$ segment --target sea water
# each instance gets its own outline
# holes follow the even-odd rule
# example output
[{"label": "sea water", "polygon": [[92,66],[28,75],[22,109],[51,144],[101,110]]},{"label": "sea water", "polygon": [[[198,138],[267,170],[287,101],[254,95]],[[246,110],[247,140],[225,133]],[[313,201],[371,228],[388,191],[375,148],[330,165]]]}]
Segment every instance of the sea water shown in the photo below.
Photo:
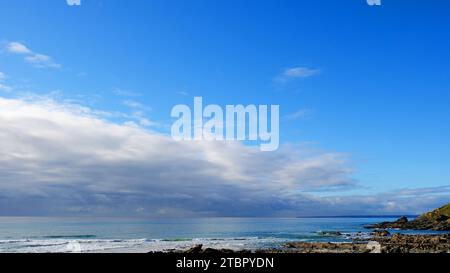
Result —
[{"label": "sea water", "polygon": [[[242,249],[280,248],[286,242],[294,241],[317,242],[339,242],[350,241],[356,236],[368,236],[368,231],[363,226],[370,223],[395,220],[395,218],[247,218],[192,218],[170,219],[129,219],[107,218],[56,218],[34,217],[0,217],[0,252],[141,252],[182,250],[191,247],[196,244],[202,244],[206,247],[225,248],[237,250]],[[333,232],[338,231],[341,235]]]}]

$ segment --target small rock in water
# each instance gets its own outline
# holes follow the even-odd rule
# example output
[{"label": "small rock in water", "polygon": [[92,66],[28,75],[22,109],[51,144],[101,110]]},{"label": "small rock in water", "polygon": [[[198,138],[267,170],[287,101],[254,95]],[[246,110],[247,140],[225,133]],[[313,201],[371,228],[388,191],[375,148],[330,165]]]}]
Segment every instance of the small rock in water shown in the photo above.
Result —
[{"label": "small rock in water", "polygon": [[342,236],[342,233],[338,231],[318,231],[317,233],[322,236]]}]

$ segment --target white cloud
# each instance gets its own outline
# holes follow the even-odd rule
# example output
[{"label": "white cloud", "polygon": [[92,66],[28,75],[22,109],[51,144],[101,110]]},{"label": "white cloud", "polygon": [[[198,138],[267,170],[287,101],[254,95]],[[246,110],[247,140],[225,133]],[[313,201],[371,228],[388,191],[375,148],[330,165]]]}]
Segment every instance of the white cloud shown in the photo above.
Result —
[{"label": "white cloud", "polygon": [[113,88],[113,93],[116,95],[124,97],[138,97],[143,95],[141,94],[133,91],[120,89],[121,88]]},{"label": "white cloud", "polygon": [[123,104],[128,107],[137,110],[148,111],[152,110],[150,109],[152,108],[145,106],[139,102],[132,100],[127,100],[123,101]]},{"label": "white cloud", "polygon": [[288,115],[285,117],[289,120],[307,119],[311,117],[312,111],[309,109],[300,109],[295,112]]},{"label": "white cloud", "polygon": [[320,73],[320,70],[306,67],[292,67],[294,68],[289,68],[285,70],[279,75],[275,78],[276,81],[284,83],[294,79],[305,78],[311,77],[316,75]]},{"label": "white cloud", "polygon": [[283,76],[291,78],[303,78],[310,77],[316,75],[319,71],[320,70],[303,67],[294,67],[296,68],[291,68],[284,71]]},{"label": "white cloud", "polygon": [[67,4],[70,6],[75,6],[73,5],[77,6],[80,6],[81,4],[81,0],[66,0]]},{"label": "white cloud", "polygon": [[131,119],[137,121],[139,125],[146,127],[153,126],[159,126],[159,124],[155,122],[151,121],[146,116],[147,111],[151,111],[151,107],[146,106],[144,105],[139,102],[132,100],[126,100],[122,102],[124,103],[123,104],[131,109],[131,114],[127,116]]},{"label": "white cloud", "polygon": [[29,49],[28,47],[21,43],[17,42],[11,42],[6,45],[6,47],[7,51],[14,54],[18,54],[25,55],[24,59],[27,62],[38,68],[59,68],[62,66],[61,65],[55,62],[50,56],[38,53],[36,53]]},{"label": "white cloud", "polygon": [[35,67],[44,68],[59,68],[62,66],[61,65],[54,62],[51,57],[46,55],[40,54],[35,54],[25,57],[25,60],[30,63],[34,65]]},{"label": "white cloud", "polygon": [[[321,214],[326,215],[341,215],[347,213],[347,215],[360,215],[415,214],[420,214],[430,210],[434,209],[450,202],[450,185],[445,186],[441,186],[425,188],[407,189],[394,190],[371,195],[347,196],[335,196],[317,199],[316,200],[320,201],[322,210]],[[333,207],[338,207],[339,214],[327,212],[328,211],[333,211]]]},{"label": "white cloud", "polygon": [[10,53],[21,54],[30,54],[34,53],[23,44],[18,42],[11,42],[7,44],[6,48]]},{"label": "white cloud", "polygon": [[4,84],[4,80],[6,79],[6,75],[4,73],[0,72],[0,92],[10,92],[14,89],[12,87],[6,84]]},{"label": "white cloud", "polygon": [[14,89],[12,87],[4,84],[0,83],[0,91],[3,92],[10,92]]}]

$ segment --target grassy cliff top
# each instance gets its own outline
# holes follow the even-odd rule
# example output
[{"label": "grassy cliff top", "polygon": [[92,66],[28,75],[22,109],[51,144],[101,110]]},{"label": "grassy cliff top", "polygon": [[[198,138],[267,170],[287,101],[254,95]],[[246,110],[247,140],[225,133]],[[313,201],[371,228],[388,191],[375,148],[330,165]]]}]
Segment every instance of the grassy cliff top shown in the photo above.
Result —
[{"label": "grassy cliff top", "polygon": [[444,216],[445,217],[450,218],[450,203],[439,208],[429,212],[422,214],[419,218],[425,219],[424,218],[432,220],[436,220]]}]

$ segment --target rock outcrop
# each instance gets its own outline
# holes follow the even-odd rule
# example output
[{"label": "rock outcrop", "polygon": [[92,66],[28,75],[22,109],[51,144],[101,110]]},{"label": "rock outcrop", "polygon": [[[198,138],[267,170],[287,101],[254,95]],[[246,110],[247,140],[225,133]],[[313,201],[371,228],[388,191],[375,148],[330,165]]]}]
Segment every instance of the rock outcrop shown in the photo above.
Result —
[{"label": "rock outcrop", "polygon": [[365,228],[388,229],[401,229],[424,230],[450,231],[450,204],[447,205],[432,211],[423,214],[415,219],[410,221],[404,216],[393,222],[384,222],[370,225],[366,225]]},{"label": "rock outcrop", "polygon": [[229,249],[219,249],[207,248],[203,248],[203,246],[202,244],[198,244],[185,251],[184,252],[184,253],[197,254],[220,254],[239,253],[250,253],[250,251],[248,250],[244,250],[236,251]]}]

